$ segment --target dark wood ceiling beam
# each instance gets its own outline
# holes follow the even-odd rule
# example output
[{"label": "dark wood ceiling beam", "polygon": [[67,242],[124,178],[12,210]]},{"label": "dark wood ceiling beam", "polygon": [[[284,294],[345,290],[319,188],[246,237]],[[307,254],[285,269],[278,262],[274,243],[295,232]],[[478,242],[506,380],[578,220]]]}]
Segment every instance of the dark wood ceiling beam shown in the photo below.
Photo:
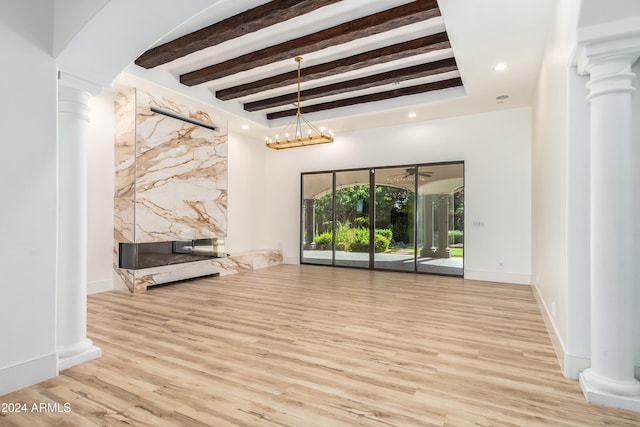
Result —
[{"label": "dark wood ceiling beam", "polygon": [[[301,113],[304,114],[360,104],[390,99],[398,97],[423,93],[455,87],[462,86],[462,79],[458,77],[441,81],[402,88],[371,94],[307,106],[301,108]],[[271,120],[281,118],[295,116],[298,109],[293,109],[280,111],[267,114],[267,119]]]},{"label": "dark wood ceiling beam", "polygon": [[146,68],[152,68],[169,62],[197,51],[217,45],[221,43],[268,27],[305,14],[325,6],[342,1],[340,0],[274,0],[226,19],[148,50],[135,60],[136,65]]},{"label": "dark wood ceiling beam", "polygon": [[[454,57],[446,59],[404,68],[332,84],[301,91],[300,96],[301,101],[340,94],[394,83],[411,79],[416,79],[458,70]],[[293,92],[288,94],[256,101],[244,104],[244,110],[252,112],[277,107],[297,102],[297,92]]]},{"label": "dark wood ceiling beam", "polygon": [[193,86],[286,59],[292,59],[297,56],[342,44],[358,39],[387,31],[440,16],[437,0],[416,0],[407,4],[332,27],[312,34],[291,40],[194,71],[180,76],[181,83],[189,86]]},{"label": "dark wood ceiling beam", "polygon": [[[309,67],[302,70],[301,82],[303,82],[331,76],[413,56],[450,48],[450,46],[446,32],[435,34],[365,52],[345,58]],[[297,79],[297,70],[216,91],[215,96],[220,99],[225,101],[296,83]]]}]

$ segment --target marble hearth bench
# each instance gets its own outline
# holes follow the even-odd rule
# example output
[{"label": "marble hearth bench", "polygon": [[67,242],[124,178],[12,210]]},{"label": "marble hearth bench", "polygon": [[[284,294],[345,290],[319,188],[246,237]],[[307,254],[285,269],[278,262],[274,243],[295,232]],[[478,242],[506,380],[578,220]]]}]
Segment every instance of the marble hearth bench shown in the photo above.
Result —
[{"label": "marble hearth bench", "polygon": [[147,288],[154,285],[163,284],[210,275],[219,275],[223,276],[240,272],[254,270],[282,264],[283,260],[282,251],[266,249],[264,250],[253,250],[231,254],[225,257],[208,259],[147,268],[141,268],[134,270],[115,267],[115,275],[114,279],[117,289],[136,293],[145,292]]}]

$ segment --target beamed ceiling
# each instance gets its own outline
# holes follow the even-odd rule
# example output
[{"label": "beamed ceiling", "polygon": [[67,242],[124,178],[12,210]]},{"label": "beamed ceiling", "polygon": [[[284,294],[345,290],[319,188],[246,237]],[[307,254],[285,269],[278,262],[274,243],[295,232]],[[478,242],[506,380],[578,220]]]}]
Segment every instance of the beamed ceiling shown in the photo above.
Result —
[{"label": "beamed ceiling", "polygon": [[[383,126],[403,125],[412,120],[429,120],[533,105],[544,51],[554,46],[546,46],[548,29],[555,19],[558,0],[209,0],[211,5],[157,41],[120,75],[116,83],[150,89],[163,89],[211,107],[225,117],[230,129],[262,140],[270,131],[284,126],[296,111],[297,71],[296,56],[303,56],[301,75],[301,106],[308,120],[338,132]],[[493,67],[500,62],[508,63],[507,71],[497,73]]]},{"label": "beamed ceiling", "polygon": [[225,103],[240,103],[245,111],[263,115],[269,120],[292,116],[296,113],[297,67],[293,57],[302,56],[301,85],[301,106],[304,114],[363,104],[372,104],[384,109],[386,100],[464,87],[437,0],[394,1],[330,0],[273,0],[249,8],[153,47],[139,57],[134,64],[147,69],[159,68],[170,71],[184,87],[204,86]]}]

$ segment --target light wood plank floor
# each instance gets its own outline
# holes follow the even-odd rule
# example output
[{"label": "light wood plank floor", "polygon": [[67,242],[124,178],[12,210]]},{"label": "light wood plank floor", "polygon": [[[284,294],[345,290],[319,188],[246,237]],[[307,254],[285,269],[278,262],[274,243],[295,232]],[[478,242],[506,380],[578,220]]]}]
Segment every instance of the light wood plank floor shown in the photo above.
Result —
[{"label": "light wood plank floor", "polygon": [[101,359],[66,370],[56,378],[0,398],[1,402],[70,404],[70,413],[1,414],[1,426],[339,426],[639,426],[640,414],[585,404],[578,382],[563,378],[530,287],[498,284],[432,276],[310,266],[283,266],[218,278],[203,279],[151,289],[147,294],[107,293],[89,296],[88,335],[104,351]]}]

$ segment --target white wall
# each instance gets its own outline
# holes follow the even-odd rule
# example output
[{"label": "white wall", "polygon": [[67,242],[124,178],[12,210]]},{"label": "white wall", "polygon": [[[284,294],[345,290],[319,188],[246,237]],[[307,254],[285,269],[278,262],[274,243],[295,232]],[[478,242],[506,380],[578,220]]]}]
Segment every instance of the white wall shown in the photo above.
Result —
[{"label": "white wall", "polygon": [[[350,168],[465,160],[465,278],[521,283],[530,283],[531,259],[531,109],[523,108],[490,113],[423,122],[412,122],[399,126],[357,131],[337,136],[334,143],[303,148],[275,151],[264,148],[266,159],[266,203],[264,213],[268,226],[267,247],[282,247],[286,263],[299,263],[300,172]],[[484,221],[484,227],[472,227],[472,221]],[[498,260],[504,261],[504,270],[498,269]]]},{"label": "white wall", "polygon": [[89,294],[113,289],[113,245],[114,195],[114,93],[110,90],[105,90],[90,100],[91,116],[88,132],[87,159],[87,203],[88,207],[87,230],[87,278]]},{"label": "white wall", "polygon": [[[588,164],[586,177],[587,193],[576,194],[573,190],[584,172],[584,162],[580,163],[571,158],[571,169],[568,165],[569,150],[574,157],[580,150],[579,134],[569,126],[569,110],[573,115],[571,121],[582,127],[575,115],[580,113],[570,108],[572,103],[585,101],[571,98],[580,83],[575,71],[569,65],[575,39],[579,1],[559,2],[555,22],[550,27],[546,49],[540,73],[534,110],[532,159],[533,189],[532,200],[533,212],[532,279],[550,322],[551,336],[564,373],[568,376],[569,337],[575,333],[571,328],[576,324],[573,320],[570,307],[576,307],[568,296],[579,298],[582,304],[587,297],[587,310],[580,314],[588,314],[588,281],[586,291],[582,295],[570,292],[569,277],[575,278],[576,269],[569,270],[568,261],[581,259],[572,249],[583,250],[584,241],[570,242],[568,229],[569,215],[585,201],[580,197],[588,196]],[[588,215],[585,224],[583,212],[581,217],[576,218],[575,231],[587,227],[587,251],[588,247]],[[570,132],[574,137],[572,146],[568,147],[568,136]],[[588,150],[588,139],[583,142]],[[583,342],[576,347],[583,349]]]},{"label": "white wall", "polygon": [[238,133],[229,132],[228,145],[228,237],[225,243],[227,252],[231,254],[257,249],[272,249],[267,245],[266,234],[268,226],[264,219],[264,212],[271,207],[265,199],[265,167],[264,144],[262,140],[248,137]]},{"label": "white wall", "polygon": [[567,318],[567,338],[565,343],[564,372],[566,376],[574,379],[590,364],[590,184],[590,114],[589,105],[586,101],[588,76],[579,76],[575,67],[565,68],[567,87],[567,116],[568,130],[566,135],[567,159],[567,198],[566,202],[567,270],[566,306]]},{"label": "white wall", "polygon": [[63,50],[66,45],[95,13],[105,5],[110,0],[85,0],[81,1],[73,0],[54,0],[54,28],[52,52],[54,57],[58,55]]},{"label": "white wall", "polygon": [[[636,91],[633,100],[633,115],[636,119],[633,122],[633,135],[634,159],[640,159],[640,118],[640,89],[640,60],[638,60],[631,69],[637,76],[635,83]],[[640,277],[638,277],[635,289],[634,302],[635,312],[634,314],[635,318],[634,329],[636,338],[635,343],[635,356],[636,376],[640,381],[640,282]],[[635,196],[635,212],[640,216],[640,173],[638,172],[640,168],[636,168]],[[636,229],[632,231],[635,233],[635,242],[640,242],[640,223],[636,223]],[[640,247],[636,247],[635,259],[640,258]]]},{"label": "white wall", "polygon": [[56,65],[50,54],[53,10],[50,0],[0,1],[0,38],[2,42],[3,70],[0,82],[0,124],[3,134],[3,149],[0,159],[0,195],[4,202],[0,224],[0,234],[5,242],[0,249],[0,395],[56,375],[55,331],[56,241]]},{"label": "white wall", "polygon": [[560,345],[561,353],[566,353],[567,331],[567,247],[566,224],[566,161],[567,157],[566,138],[566,96],[567,90],[566,75],[568,56],[547,54],[543,61],[539,78],[536,105],[534,109],[532,158],[532,235],[532,282],[536,287],[555,329],[556,345]]}]

